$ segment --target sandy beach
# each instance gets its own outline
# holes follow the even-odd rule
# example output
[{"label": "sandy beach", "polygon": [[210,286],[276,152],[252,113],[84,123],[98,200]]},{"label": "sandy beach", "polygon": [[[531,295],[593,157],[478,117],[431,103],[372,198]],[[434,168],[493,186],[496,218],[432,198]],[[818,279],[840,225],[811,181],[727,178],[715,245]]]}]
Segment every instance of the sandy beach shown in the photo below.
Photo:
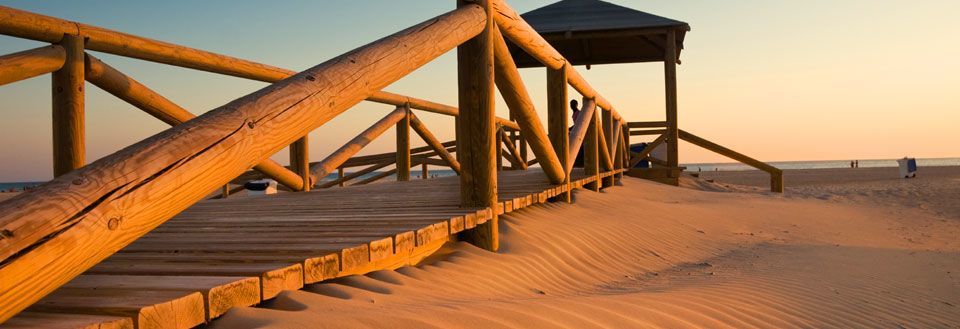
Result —
[{"label": "sandy beach", "polygon": [[680,189],[628,177],[623,185],[598,193],[578,191],[575,205],[556,203],[521,210],[501,218],[501,253],[493,254],[464,243],[451,243],[422,265],[347,278],[282,293],[278,298],[259,307],[234,309],[210,326],[214,328],[387,327],[397,328],[604,327],[841,327],[960,328],[960,221],[955,202],[960,192],[960,168],[922,168],[918,179],[904,180],[886,177],[890,168],[876,169],[796,171],[786,173],[787,193],[780,195],[763,192],[764,177],[752,172],[720,172],[685,178]]}]

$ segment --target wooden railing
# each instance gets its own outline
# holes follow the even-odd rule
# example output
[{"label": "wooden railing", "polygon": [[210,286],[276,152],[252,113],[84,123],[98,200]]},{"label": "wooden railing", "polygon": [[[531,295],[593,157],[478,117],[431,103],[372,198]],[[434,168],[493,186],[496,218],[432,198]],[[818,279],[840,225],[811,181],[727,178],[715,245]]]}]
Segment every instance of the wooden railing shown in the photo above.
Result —
[{"label": "wooden railing", "polygon": [[[294,71],[97,27],[0,6],[0,34],[46,42],[52,45],[0,57],[0,85],[49,73],[54,77],[54,179],[0,204],[0,323],[172,217],[252,169],[294,191],[306,191],[335,169],[342,178],[319,187],[336,186],[394,164],[398,179],[408,179],[410,166],[446,164],[459,174],[462,207],[497,207],[496,175],[498,150],[518,170],[537,163],[552,184],[569,184],[573,161],[582,146],[585,152],[585,173],[599,177],[602,172],[619,169],[628,164],[628,128],[609,101],[594,90],[567,61],[502,0],[459,1],[458,8],[298,73]],[[187,111],[85,51],[95,51],[266,82],[271,85],[195,117]],[[84,79],[174,127],[90,163],[84,159],[83,87]],[[458,55],[459,102],[457,108],[380,90],[455,47]],[[309,163],[307,134],[363,100],[395,105],[395,110],[320,162]],[[548,67],[548,120],[545,130],[506,47],[507,38]],[[456,145],[441,143],[410,110],[420,110],[456,116]],[[398,151],[390,156],[354,156],[374,138],[393,125],[398,128]],[[495,218],[463,235],[463,239],[493,251],[498,248],[497,222]],[[584,113],[568,134],[567,84],[584,96]],[[494,117],[494,87],[500,90],[515,121]],[[290,145],[290,169],[270,160],[269,156]],[[411,128],[426,142],[428,149],[410,149],[408,133]],[[344,176],[343,168],[364,165],[369,167]],[[612,179],[593,184],[595,189],[613,184]],[[528,147],[536,159],[526,161]]]},{"label": "wooden railing", "polygon": [[[678,138],[685,141],[763,171],[770,175],[770,188],[772,192],[783,193],[784,186],[782,170],[766,163],[730,149],[682,130],[678,130]],[[657,137],[646,145],[642,152],[630,152],[628,168],[633,168],[641,161],[645,160],[661,166],[668,167],[672,166],[671,162],[652,156],[653,150],[669,140],[669,129],[661,129],[668,126],[667,122],[653,121],[655,122],[631,122],[627,124],[629,136],[645,136],[652,135]]]}]

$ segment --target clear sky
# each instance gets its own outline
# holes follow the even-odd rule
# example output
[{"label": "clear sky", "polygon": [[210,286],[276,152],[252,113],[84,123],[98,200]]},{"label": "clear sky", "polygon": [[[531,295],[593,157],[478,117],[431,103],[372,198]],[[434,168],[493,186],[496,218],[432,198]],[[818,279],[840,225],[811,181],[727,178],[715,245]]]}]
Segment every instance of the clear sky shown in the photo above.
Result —
[{"label": "clear sky", "polygon": [[[618,4],[688,22],[693,30],[687,36],[679,73],[680,128],[763,160],[809,160],[960,156],[960,19],[960,1],[827,0],[805,1],[736,0],[722,1],[611,0]],[[2,5],[68,19],[292,69],[301,70],[451,9],[454,1],[224,1],[0,1]],[[0,121],[0,181],[46,180],[52,172],[49,75],[0,87],[0,107],[5,119]],[[97,56],[198,115],[264,86],[257,82],[108,55]],[[630,120],[663,120],[662,63],[597,66],[581,73]],[[88,84],[87,105],[88,160],[96,159],[165,129],[166,125]],[[455,62],[451,52],[385,89],[448,104],[456,105]],[[311,159],[317,161],[391,110],[389,106],[363,103],[311,134]],[[523,69],[522,74],[542,116],[545,99],[543,69]],[[419,114],[435,134],[448,141],[453,135],[453,120],[438,115]],[[727,161],[690,145],[681,144],[681,162]],[[0,54],[34,48],[41,43],[0,36]],[[392,130],[364,150],[364,154],[393,151]],[[551,0],[508,0],[520,13],[548,4]],[[501,101],[497,110],[503,117],[508,112]],[[286,164],[285,151],[274,158]]]}]

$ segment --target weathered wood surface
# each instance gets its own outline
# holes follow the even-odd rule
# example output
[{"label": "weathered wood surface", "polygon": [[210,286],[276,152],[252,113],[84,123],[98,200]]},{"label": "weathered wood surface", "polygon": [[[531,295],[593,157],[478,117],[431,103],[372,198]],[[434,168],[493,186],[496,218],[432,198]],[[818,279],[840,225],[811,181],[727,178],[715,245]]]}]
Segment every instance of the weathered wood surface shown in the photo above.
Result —
[{"label": "weathered wood surface", "polygon": [[62,67],[66,58],[66,53],[63,47],[59,45],[51,45],[1,56],[0,57],[0,86],[10,83],[31,78],[56,71]]},{"label": "weathered wood surface", "polygon": [[[481,32],[488,25],[483,7],[467,5],[333,59],[165,131],[0,204],[0,228],[4,232],[0,247],[0,299],[12,302],[0,304],[0,320],[5,320],[199,200],[243,172],[382,88]],[[4,24],[10,24],[9,17],[9,9],[0,12]],[[92,38],[87,44],[98,44]]]},{"label": "weathered wood surface", "polygon": [[[569,173],[571,166],[570,167],[569,149],[570,137],[568,129],[570,120],[568,107],[568,88],[566,72],[565,68],[555,69],[546,68],[546,78],[547,100],[548,134],[552,145],[565,171],[565,174]],[[563,196],[564,201],[571,202],[573,196],[569,193],[565,193]],[[569,185],[570,181],[569,175],[565,175],[564,185]]]},{"label": "weathered wood surface", "polygon": [[313,185],[314,180],[311,178],[309,164],[309,133],[297,140],[289,146],[289,160],[292,171],[300,176],[301,186],[299,191],[309,191]]},{"label": "weathered wood surface", "polygon": [[60,176],[85,165],[85,120],[84,105],[85,101],[84,58],[84,42],[81,37],[74,35],[65,35],[59,45],[65,50],[65,59],[61,68],[52,74],[53,166],[54,177]]},{"label": "weathered wood surface", "polygon": [[403,111],[403,116],[396,124],[396,165],[397,173],[396,177],[398,181],[406,181],[410,180],[411,161],[410,142],[410,119],[411,113],[409,108],[405,106],[397,109]]},{"label": "weathered wood surface", "polygon": [[[87,81],[134,106],[152,116],[172,126],[179,125],[196,117],[196,116],[168,99],[147,87],[138,81],[124,74],[90,54],[85,55],[85,77]],[[295,172],[287,169],[269,158],[253,167],[258,171],[293,190],[302,190],[304,180]]]},{"label": "weathered wood surface", "polygon": [[[296,289],[305,284],[338,277],[415,264],[457,234],[484,224],[493,218],[494,208],[461,208],[458,197],[459,181],[456,177],[388,183],[258,197],[237,196],[231,199],[209,200],[194,205],[62,287],[50,297],[43,299],[32,311],[9,321],[20,325],[29,320],[37,323],[65,316],[48,312],[81,312],[86,314],[127,316],[145,327],[146,322],[161,315],[163,327],[189,327],[188,323],[213,319],[238,306],[249,306],[274,297],[283,290]],[[540,203],[566,192],[567,184],[552,185],[539,168],[526,171],[507,171],[499,174],[497,209],[508,212]],[[573,186],[582,185],[596,177],[585,177],[581,168],[572,172]],[[112,324],[119,319],[110,317],[102,320]],[[37,311],[43,311],[42,320],[34,318]]]},{"label": "weathered wood surface", "polygon": [[671,167],[679,167],[679,154],[678,150],[679,146],[677,88],[677,78],[676,74],[677,58],[676,31],[672,30],[667,32],[664,55],[664,73],[667,129],[667,160]]}]

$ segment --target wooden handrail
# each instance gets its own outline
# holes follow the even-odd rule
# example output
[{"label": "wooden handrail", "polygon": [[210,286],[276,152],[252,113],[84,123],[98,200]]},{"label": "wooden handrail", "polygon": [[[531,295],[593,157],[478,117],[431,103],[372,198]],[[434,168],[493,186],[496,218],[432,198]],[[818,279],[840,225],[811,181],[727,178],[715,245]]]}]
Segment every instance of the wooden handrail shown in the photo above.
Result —
[{"label": "wooden handrail", "polygon": [[[178,125],[197,117],[166,98],[143,85],[138,81],[127,76],[90,54],[86,54],[85,77],[87,81],[158,119],[172,126]],[[268,159],[253,167],[258,171],[295,191],[303,189],[304,181],[299,175],[272,160]]]},{"label": "wooden handrail", "polygon": [[737,152],[705,139],[692,134],[683,130],[679,130],[679,138],[693,144],[727,157],[768,173],[771,175],[771,191],[779,193],[783,193],[783,181],[782,170],[766,163]]},{"label": "wooden handrail", "polygon": [[[344,168],[371,165],[387,161],[394,160],[395,156],[395,152],[388,152],[386,153],[382,153],[369,155],[357,156],[351,158],[343,163],[339,168]],[[427,152],[433,152],[433,147],[428,145],[423,147],[412,148],[411,151],[412,156]],[[455,152],[456,148],[455,145],[455,141],[448,141],[440,144],[449,152]]]},{"label": "wooden handrail", "polygon": [[[488,21],[484,9],[476,5],[464,5],[457,9],[332,59],[158,134],[6,201],[0,204],[0,226],[5,234],[0,241],[0,278],[0,321],[4,321],[55,289],[222,186],[238,175],[384,87],[482,32]],[[28,19],[34,15],[3,8],[0,12],[0,26],[7,33],[14,27],[38,30],[32,25],[44,23]],[[83,32],[90,36],[89,49],[116,49],[96,35],[102,31]],[[143,50],[144,44],[131,44],[129,38],[120,46]],[[53,32],[58,39],[64,32],[54,28]],[[70,24],[74,30],[81,26]]]},{"label": "wooden handrail", "polygon": [[651,121],[647,122],[628,122],[627,125],[630,128],[663,128],[668,126],[668,123],[665,121]]},{"label": "wooden handrail", "polygon": [[0,56],[0,86],[10,83],[31,78],[56,71],[62,67],[66,58],[66,53],[63,47],[59,45],[50,45],[42,47]]},{"label": "wooden handrail", "polygon": [[513,140],[509,137],[503,129],[498,129],[498,134],[500,134],[502,143],[506,148],[510,156],[507,158],[512,167],[516,167],[523,170],[527,170],[527,165],[525,161],[524,162],[520,156],[519,151],[516,147]]},{"label": "wooden handrail", "polygon": [[648,156],[654,149],[665,141],[668,136],[664,133],[659,136],[653,141],[646,146],[641,152],[637,153],[628,152],[628,154],[631,154],[631,159],[629,163],[628,169],[632,169],[644,158]]},{"label": "wooden handrail", "polygon": [[667,129],[648,129],[644,130],[631,130],[630,133],[631,136],[655,135],[661,135],[667,132]]}]

